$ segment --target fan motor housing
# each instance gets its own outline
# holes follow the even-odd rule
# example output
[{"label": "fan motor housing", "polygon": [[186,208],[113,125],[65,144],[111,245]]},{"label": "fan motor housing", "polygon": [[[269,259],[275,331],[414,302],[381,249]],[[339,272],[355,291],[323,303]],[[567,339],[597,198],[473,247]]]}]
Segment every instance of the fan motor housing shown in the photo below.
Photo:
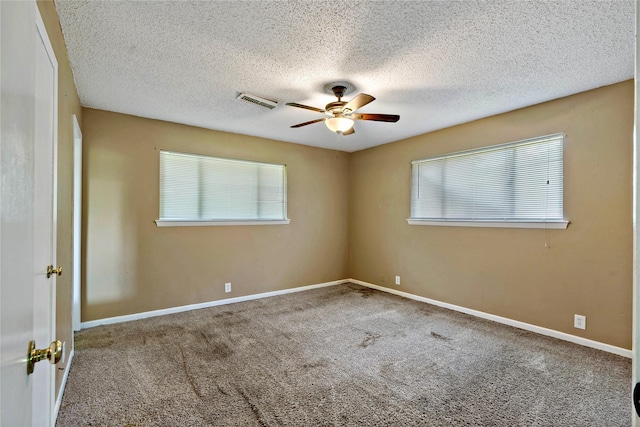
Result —
[{"label": "fan motor housing", "polygon": [[328,113],[332,114],[336,114],[341,113],[343,108],[347,103],[348,102],[340,101],[336,101],[330,103],[326,105],[325,110]]}]

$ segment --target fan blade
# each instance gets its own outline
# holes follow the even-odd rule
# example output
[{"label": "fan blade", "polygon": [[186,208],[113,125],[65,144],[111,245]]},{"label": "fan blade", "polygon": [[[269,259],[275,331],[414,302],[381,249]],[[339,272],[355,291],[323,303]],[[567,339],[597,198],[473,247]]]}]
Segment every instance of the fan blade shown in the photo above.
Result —
[{"label": "fan blade", "polygon": [[325,114],[325,110],[320,109],[318,108],[305,105],[296,103],[286,103],[286,105],[296,107],[305,109]]},{"label": "fan blade", "polygon": [[353,127],[350,128],[350,129],[344,132],[342,132],[342,135],[347,136],[345,135],[350,135],[355,133],[355,131]]},{"label": "fan blade", "polygon": [[370,120],[374,121],[393,122],[397,122],[400,117],[399,115],[379,114],[354,114],[349,117],[355,120]]},{"label": "fan blade", "polygon": [[354,98],[350,101],[343,107],[343,111],[348,109],[353,112],[375,100],[373,96],[367,94],[361,93]]},{"label": "fan blade", "polygon": [[318,119],[302,123],[290,126],[292,128],[296,128],[319,122],[323,121],[326,119],[324,118],[320,119]]}]

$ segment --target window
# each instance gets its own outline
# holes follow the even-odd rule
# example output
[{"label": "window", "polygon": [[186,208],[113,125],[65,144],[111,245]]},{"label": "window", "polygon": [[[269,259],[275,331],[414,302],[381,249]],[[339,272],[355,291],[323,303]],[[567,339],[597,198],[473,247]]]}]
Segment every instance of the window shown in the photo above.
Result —
[{"label": "window", "polygon": [[285,165],[280,165],[212,157],[164,151],[160,151],[160,219],[156,222],[159,226],[172,225],[232,225],[240,224],[289,223],[286,212],[286,182]]},{"label": "window", "polygon": [[412,162],[412,191],[410,224],[515,227],[566,228],[568,223],[563,217],[563,134],[549,136],[462,152]]}]

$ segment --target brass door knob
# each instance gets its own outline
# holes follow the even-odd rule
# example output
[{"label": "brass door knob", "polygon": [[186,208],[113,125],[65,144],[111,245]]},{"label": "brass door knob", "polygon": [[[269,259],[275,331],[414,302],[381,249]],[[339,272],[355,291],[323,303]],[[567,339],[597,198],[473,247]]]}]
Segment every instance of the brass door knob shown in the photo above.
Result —
[{"label": "brass door knob", "polygon": [[62,342],[58,340],[51,343],[49,347],[44,349],[35,349],[35,342],[33,340],[29,342],[27,358],[27,374],[29,375],[34,372],[34,364],[47,358],[51,364],[56,364],[61,360],[63,348]]},{"label": "brass door knob", "polygon": [[59,276],[63,275],[62,274],[62,267],[55,268],[54,270],[53,265],[51,265],[47,267],[47,270],[46,275],[47,273],[47,278],[49,278],[53,275],[57,274]]}]

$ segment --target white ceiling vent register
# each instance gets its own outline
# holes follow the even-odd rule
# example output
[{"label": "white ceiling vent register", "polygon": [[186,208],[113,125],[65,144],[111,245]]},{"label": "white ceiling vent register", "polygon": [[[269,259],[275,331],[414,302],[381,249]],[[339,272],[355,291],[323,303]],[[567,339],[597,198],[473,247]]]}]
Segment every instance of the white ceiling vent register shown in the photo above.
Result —
[{"label": "white ceiling vent register", "polygon": [[270,109],[276,108],[278,104],[277,101],[268,99],[262,98],[258,96],[245,93],[241,93],[235,98],[237,99],[248,102]]}]

